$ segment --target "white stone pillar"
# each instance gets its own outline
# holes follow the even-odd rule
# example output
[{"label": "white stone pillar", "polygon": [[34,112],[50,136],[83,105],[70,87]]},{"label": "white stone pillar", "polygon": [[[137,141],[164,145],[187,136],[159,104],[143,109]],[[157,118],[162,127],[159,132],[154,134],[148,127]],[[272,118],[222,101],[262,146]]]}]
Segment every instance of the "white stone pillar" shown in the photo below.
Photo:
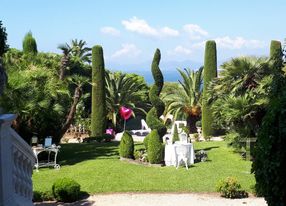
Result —
[{"label": "white stone pillar", "polygon": [[10,114],[0,115],[0,206],[33,206],[32,199],[33,194],[32,187],[32,171],[35,160],[33,153],[30,146],[11,128],[12,121],[16,118],[16,115]]}]

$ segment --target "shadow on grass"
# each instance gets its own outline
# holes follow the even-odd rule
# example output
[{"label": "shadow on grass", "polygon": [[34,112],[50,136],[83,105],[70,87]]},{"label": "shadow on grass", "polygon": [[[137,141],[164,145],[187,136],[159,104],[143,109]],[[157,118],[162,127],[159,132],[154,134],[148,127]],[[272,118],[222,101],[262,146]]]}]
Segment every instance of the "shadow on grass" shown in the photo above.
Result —
[{"label": "shadow on grass", "polygon": [[210,150],[219,148],[219,146],[211,146],[213,147],[209,147],[198,149],[193,150],[196,152],[194,153],[201,151],[201,150],[208,151]]},{"label": "shadow on grass", "polygon": [[117,159],[118,157],[118,150],[119,142],[106,142],[100,143],[94,142],[96,143],[82,143],[66,144],[62,144],[61,147],[59,155],[58,153],[59,158],[59,162],[62,166],[65,165],[73,165],[80,162],[88,160],[97,159]]}]

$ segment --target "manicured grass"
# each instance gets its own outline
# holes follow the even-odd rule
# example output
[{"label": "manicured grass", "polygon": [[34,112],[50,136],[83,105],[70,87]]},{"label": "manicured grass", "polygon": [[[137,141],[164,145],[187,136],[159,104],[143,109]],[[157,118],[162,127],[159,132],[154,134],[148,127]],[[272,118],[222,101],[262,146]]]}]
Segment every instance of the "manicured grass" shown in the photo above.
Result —
[{"label": "manicured grass", "polygon": [[[243,188],[250,192],[252,187],[255,183],[254,175],[250,174],[251,162],[242,160],[238,154],[233,152],[233,150],[227,146],[225,142],[206,142],[194,143],[195,150],[205,149],[208,153],[208,161],[197,163],[187,170],[183,167],[179,168],[177,171],[175,167],[152,167],[132,164],[119,160],[118,151],[118,147],[119,143],[115,142],[109,143],[98,143],[66,144],[63,145],[59,154],[61,169],[57,170],[46,168],[40,169],[40,172],[34,172],[33,177],[34,190],[41,191],[51,190],[52,185],[56,178],[69,177],[75,179],[81,186],[82,191],[92,194],[96,193],[119,192],[215,192],[215,186],[219,180],[228,176],[233,176],[237,177]],[[135,148],[142,147],[142,144],[137,144]]]}]

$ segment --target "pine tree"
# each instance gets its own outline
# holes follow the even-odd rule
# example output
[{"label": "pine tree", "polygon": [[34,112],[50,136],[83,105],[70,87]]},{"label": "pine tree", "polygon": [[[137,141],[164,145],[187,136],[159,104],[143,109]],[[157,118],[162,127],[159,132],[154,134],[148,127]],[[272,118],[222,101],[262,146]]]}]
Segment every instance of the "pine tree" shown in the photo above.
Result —
[{"label": "pine tree", "polygon": [[34,55],[37,54],[38,50],[37,52],[37,45],[36,41],[32,35],[31,31],[30,33],[29,31],[25,36],[23,42],[23,52],[26,54],[30,54]]}]

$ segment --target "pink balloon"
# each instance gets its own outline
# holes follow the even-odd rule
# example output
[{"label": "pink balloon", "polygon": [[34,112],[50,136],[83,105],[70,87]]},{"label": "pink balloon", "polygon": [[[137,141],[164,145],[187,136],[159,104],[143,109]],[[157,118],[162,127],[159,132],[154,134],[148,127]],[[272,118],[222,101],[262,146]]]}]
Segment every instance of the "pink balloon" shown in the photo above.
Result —
[{"label": "pink balloon", "polygon": [[129,119],[132,115],[133,112],[132,109],[124,107],[125,106],[121,106],[120,109],[120,111],[119,111],[122,118],[125,120]]}]

